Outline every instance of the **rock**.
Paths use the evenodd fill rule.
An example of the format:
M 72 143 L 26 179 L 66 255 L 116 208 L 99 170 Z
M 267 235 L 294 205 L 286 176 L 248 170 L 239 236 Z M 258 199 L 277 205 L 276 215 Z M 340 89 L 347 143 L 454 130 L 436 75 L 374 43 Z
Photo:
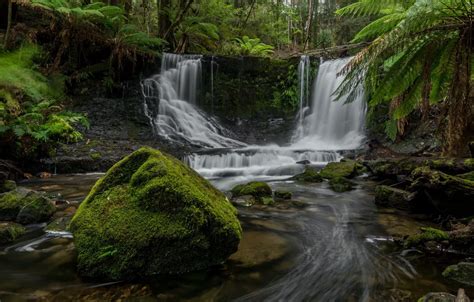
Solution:
M 448 266 L 442 273 L 443 277 L 447 278 L 447 279 L 456 281 L 462 284 L 469 286 L 474 286 L 474 263 L 468 262 L 460 262 L 460 263 L 453 265 Z
M 288 191 L 285 191 L 277 190 L 274 192 L 274 196 L 276 199 L 287 200 L 291 200 L 292 196 L 292 193 Z
M 68 216 L 64 217 L 62 217 L 54 219 L 54 220 L 47 225 L 45 230 L 47 231 L 54 232 L 61 232 L 66 231 L 68 226 L 70 222 L 72 217 Z
M 298 164 L 307 165 L 311 163 L 309 160 L 300 160 L 302 161 L 297 161 L 296 164 Z
M 21 193 L 16 190 L 15 191 L 11 191 L 7 193 L 0 194 L 0 220 L 9 221 L 14 221 L 24 204 L 24 198 L 26 197 L 26 193 L 22 192 Z
M 41 172 L 37 174 L 37 178 L 38 177 L 42 179 L 45 179 L 53 177 L 52 176 L 52 174 L 48 172 Z
M 439 171 L 432 170 L 428 167 L 421 167 L 414 170 L 411 175 L 412 183 L 409 190 L 420 192 L 440 213 L 463 217 L 474 215 L 474 182 L 458 177 L 449 175 Z
M 12 191 L 16 189 L 16 185 L 15 181 L 11 180 L 6 180 L 2 183 L 0 183 L 0 193 L 3 193 Z
M 416 247 L 431 241 L 440 242 L 444 241 L 449 239 L 447 232 L 437 229 L 429 227 L 422 227 L 421 230 L 422 232 L 417 234 L 411 235 L 406 239 L 404 243 L 405 247 Z
M 176 274 L 203 269 L 221 263 L 237 250 L 242 231 L 235 209 L 223 194 L 193 170 L 172 156 L 150 148 L 141 148 L 114 165 L 95 185 L 87 197 L 80 206 L 70 224 L 78 254 L 78 271 L 81 276 L 115 280 L 131 279 L 158 274 Z
M 299 181 L 315 183 L 318 183 L 323 181 L 323 179 L 316 169 L 312 167 L 306 167 L 303 173 L 298 174 L 292 177 L 292 179 Z
M 470 302 L 470 300 L 469 298 L 465 293 L 464 289 L 460 288 L 459 287 L 457 295 L 456 300 L 455 302 Z
M 351 178 L 356 176 L 359 174 L 358 169 L 363 167 L 355 161 L 347 160 L 348 161 L 334 162 L 328 163 L 319 173 L 323 178 L 330 179 L 334 178 L 339 177 Z
M 448 232 L 449 240 L 455 250 L 463 252 L 470 254 L 474 254 L 474 218 L 466 225 L 461 225 L 452 231 Z
M 24 198 L 23 203 L 24 205 L 19 212 L 16 218 L 16 221 L 22 224 L 27 224 L 43 222 L 47 221 L 54 214 L 56 209 L 51 200 L 44 196 L 32 191 Z
M 419 164 L 409 159 L 378 159 L 380 160 L 369 161 L 365 163 L 369 171 L 375 176 L 380 179 L 384 179 L 388 178 L 395 179 L 399 175 L 409 175 L 415 168 L 419 166 Z
M 384 290 L 379 293 L 378 292 L 377 298 L 378 296 L 378 301 L 403 302 L 409 302 L 413 301 L 412 293 L 411 292 L 406 290 L 397 289 L 393 288 L 395 289 Z
M 0 222 L 0 244 L 3 244 L 12 242 L 25 233 L 25 228 L 21 225 L 16 223 L 10 222 Z
M 378 185 L 375 189 L 375 203 L 381 206 L 394 208 L 404 210 L 409 210 L 414 208 L 413 202 L 416 193 L 411 193 L 407 191 L 399 189 L 384 185 Z
M 272 190 L 268 184 L 264 182 L 249 182 L 249 183 L 237 185 L 231 190 L 232 198 L 248 195 L 253 196 L 258 203 L 263 203 L 265 197 L 267 199 L 266 202 L 268 202 L 268 198 L 272 198 Z
M 244 196 L 239 196 L 231 199 L 232 203 L 238 206 L 250 207 L 256 203 L 256 200 L 254 196 L 250 195 L 242 195 Z
M 418 298 L 418 302 L 456 302 L 456 296 L 453 295 L 448 293 L 440 292 L 432 292 L 434 293 L 429 293 L 419 299 Z
M 355 185 L 355 183 L 351 181 L 346 178 L 342 177 L 337 177 L 330 179 L 329 184 L 331 189 L 336 192 L 344 192 L 352 190 Z

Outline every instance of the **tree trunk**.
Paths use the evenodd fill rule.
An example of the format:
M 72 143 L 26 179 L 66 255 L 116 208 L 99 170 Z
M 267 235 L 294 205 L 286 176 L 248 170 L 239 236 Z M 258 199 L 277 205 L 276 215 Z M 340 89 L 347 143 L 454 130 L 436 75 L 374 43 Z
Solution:
M 8 9 L 7 26 L 6 33 L 4 39 L 4 47 L 5 49 L 8 48 L 9 40 L 11 32 L 12 14 L 12 0 L 9 0 L 8 3 Z
M 158 15 L 159 25 L 159 36 L 163 38 L 167 38 L 165 37 L 171 26 L 171 22 L 169 16 L 169 11 L 171 7 L 171 0 L 156 0 L 159 1 L 159 11 Z

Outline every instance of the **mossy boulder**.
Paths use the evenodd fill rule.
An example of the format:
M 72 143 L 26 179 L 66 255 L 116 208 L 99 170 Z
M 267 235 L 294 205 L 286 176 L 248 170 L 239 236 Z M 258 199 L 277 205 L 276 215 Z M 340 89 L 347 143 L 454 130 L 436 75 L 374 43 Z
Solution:
M 6 180 L 2 183 L 0 183 L 0 193 L 3 193 L 12 191 L 16 189 L 16 185 L 15 181 L 11 180 Z
M 461 262 L 454 265 L 449 266 L 443 271 L 442 276 L 450 280 L 453 280 L 465 285 L 470 286 L 474 286 L 474 263 L 468 262 Z
M 274 195 L 275 199 L 286 200 L 291 200 L 292 196 L 292 193 L 288 191 L 276 190 L 274 193 Z
M 348 179 L 344 177 L 336 177 L 329 180 L 329 185 L 332 190 L 336 192 L 344 192 L 352 190 L 356 184 Z
M 312 183 L 318 183 L 323 181 L 323 178 L 314 167 L 306 167 L 304 171 L 305 172 L 303 172 L 292 177 L 293 180 Z
M 55 207 L 49 199 L 40 193 L 23 189 L 18 189 L 6 193 L 0 194 L 0 220 L 7 221 L 16 221 L 23 224 L 35 223 L 47 221 L 55 212 Z
M 25 233 L 25 228 L 21 225 L 16 223 L 10 222 L 0 222 L 0 244 L 3 244 L 12 242 Z
M 414 170 L 410 176 L 413 181 L 410 187 L 410 191 L 417 191 L 435 207 L 440 212 L 444 214 L 448 214 L 460 217 L 464 217 L 474 215 L 474 182 L 460 177 L 450 175 L 436 170 L 432 170 L 428 167 L 421 167 Z
M 130 279 L 159 274 L 176 274 L 203 269 L 221 263 L 237 250 L 242 231 L 235 209 L 223 194 L 193 170 L 175 158 L 160 151 L 149 148 L 141 148 L 118 162 L 96 183 L 87 197 L 81 204 L 70 224 L 69 228 L 73 235 L 78 254 L 78 270 L 81 276 L 115 280 Z
M 442 230 L 430 227 L 422 227 L 421 230 L 423 232 L 412 235 L 411 235 L 406 239 L 404 243 L 405 247 L 415 247 L 420 246 L 427 242 L 432 241 L 439 242 L 444 241 L 449 239 L 448 233 Z
M 355 161 L 349 160 L 344 161 L 328 163 L 319 173 L 321 177 L 328 179 L 339 177 L 350 178 L 357 176 L 359 174 L 358 169 L 362 169 L 362 165 L 361 165 Z
M 392 187 L 384 185 L 378 185 L 375 189 L 375 202 L 377 205 L 404 210 L 409 210 L 414 208 L 413 199 L 414 201 L 415 194 L 407 191 Z
M 269 199 L 272 199 L 272 189 L 267 183 L 263 182 L 249 182 L 249 183 L 237 185 L 231 190 L 232 198 L 248 195 L 255 197 L 256 202 L 260 203 L 269 204 Z

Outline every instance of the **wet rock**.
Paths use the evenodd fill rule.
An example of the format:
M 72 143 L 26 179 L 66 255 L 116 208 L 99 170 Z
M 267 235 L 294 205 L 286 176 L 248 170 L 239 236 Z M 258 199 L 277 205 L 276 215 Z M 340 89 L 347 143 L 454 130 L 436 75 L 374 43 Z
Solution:
M 242 231 L 234 208 L 223 194 L 189 167 L 171 156 L 150 148 L 141 148 L 114 165 L 95 185 L 85 200 L 83 201 L 70 224 L 78 254 L 78 271 L 82 276 L 114 280 L 129 279 L 159 274 L 176 274 L 203 269 L 209 266 L 221 263 L 237 250 Z
M 385 179 L 387 178 L 396 179 L 398 175 L 409 175 L 415 168 L 419 166 L 419 163 L 414 162 L 409 159 L 378 159 L 380 160 L 369 161 L 365 163 L 365 164 L 369 171 L 375 176 L 380 179 Z
M 407 247 L 417 247 L 423 245 L 428 242 L 432 242 L 433 241 L 438 243 L 449 239 L 448 233 L 442 230 L 437 229 L 429 227 L 421 227 L 421 233 L 410 235 L 405 241 L 404 245 Z
M 403 302 L 409 302 L 413 301 L 412 293 L 410 291 L 398 289 L 390 289 L 388 290 L 383 291 L 376 297 L 380 300 L 378 301 Z
M 54 219 L 54 220 L 47 225 L 45 230 L 48 231 L 57 232 L 61 232 L 66 231 L 68 226 L 70 222 L 72 217 L 70 216 L 65 216 L 67 217 L 62 217 Z
M 362 169 L 362 165 L 355 161 L 349 160 L 344 161 L 328 163 L 319 173 L 323 178 L 330 179 L 338 177 L 351 178 L 359 175 L 358 169 Z
M 303 173 L 298 174 L 292 177 L 293 180 L 314 183 L 318 183 L 323 181 L 322 177 L 315 168 L 311 167 L 306 167 Z
M 296 164 L 298 164 L 307 165 L 311 163 L 309 160 L 303 160 L 301 161 L 297 161 Z
M 468 262 L 460 262 L 460 263 L 453 265 L 448 266 L 442 273 L 443 277 L 447 278 L 447 279 L 456 281 L 462 284 L 469 286 L 474 286 L 474 263 Z
M 448 293 L 440 292 L 432 292 L 434 293 L 429 293 L 419 299 L 418 298 L 418 302 L 456 302 L 456 296 L 453 295 Z
M 35 192 L 30 192 L 23 201 L 23 206 L 16 217 L 16 221 L 22 224 L 27 224 L 43 222 L 47 221 L 55 213 L 56 209 L 51 200 L 44 196 Z
M 0 244 L 3 244 L 12 242 L 25 233 L 25 228 L 21 225 L 16 223 L 10 222 L 0 222 Z
M 415 197 L 416 193 L 411 193 L 407 191 L 399 189 L 384 185 L 378 185 L 375 189 L 375 203 L 381 206 L 394 208 L 404 210 L 409 210 L 414 208 L 413 201 Z
M 0 181 L 0 193 L 3 193 L 12 191 L 16 189 L 16 185 L 15 181 L 11 180 L 4 180 L 4 181 L 2 184 Z
M 411 175 L 412 183 L 409 190 L 417 191 L 436 208 L 440 213 L 463 217 L 469 216 L 474 214 L 474 182 L 458 177 L 449 175 L 439 171 L 432 170 L 428 167 L 421 167 L 414 170 Z
M 464 290 L 465 289 L 459 288 L 461 289 L 458 289 L 457 297 L 456 298 L 456 302 L 470 302 L 470 300 L 468 296 L 466 294 Z
M 346 178 L 342 177 L 336 177 L 331 179 L 330 178 L 329 185 L 330 187 L 333 191 L 338 192 L 344 192 L 352 190 L 356 184 Z
M 273 203 L 272 190 L 268 184 L 264 182 L 249 182 L 249 183 L 237 185 L 231 190 L 232 198 L 236 198 L 242 196 L 249 195 L 254 197 L 256 202 L 264 204 L 269 204 Z
M 449 232 L 448 233 L 450 243 L 452 244 L 454 249 L 463 252 L 470 254 L 474 254 L 474 220 L 472 220 L 466 225 L 461 225 L 463 224 L 458 225 L 455 229 Z
M 275 190 L 274 195 L 275 199 L 286 200 L 291 200 L 292 196 L 292 193 L 288 191 Z
M 231 202 L 237 206 L 249 207 L 255 204 L 256 202 L 256 200 L 254 196 L 250 195 L 242 195 L 244 196 L 239 196 L 231 199 Z

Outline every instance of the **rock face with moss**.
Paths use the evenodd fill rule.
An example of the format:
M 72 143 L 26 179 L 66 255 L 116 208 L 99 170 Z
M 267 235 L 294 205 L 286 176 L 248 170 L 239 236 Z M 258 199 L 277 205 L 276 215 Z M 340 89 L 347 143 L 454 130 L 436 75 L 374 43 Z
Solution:
M 246 196 L 250 196 L 254 197 L 256 202 L 262 204 L 268 205 L 274 203 L 272 196 L 272 190 L 268 184 L 264 182 L 249 182 L 249 183 L 237 185 L 231 191 L 233 199 L 239 197 Z
M 392 187 L 384 185 L 380 185 L 375 188 L 375 204 L 387 207 L 391 207 L 403 210 L 409 210 L 413 209 L 415 205 L 413 203 L 414 197 L 415 199 L 415 194 L 407 191 Z
M 470 286 L 474 286 L 474 263 L 468 262 L 461 262 L 454 265 L 449 266 L 444 270 L 442 274 L 445 278 L 456 281 L 465 285 Z
M 337 177 L 330 179 L 329 184 L 330 187 L 333 191 L 338 192 L 344 192 L 349 191 L 354 189 L 355 183 L 348 179 L 343 177 Z
M 328 163 L 319 173 L 323 178 L 330 179 L 338 177 L 351 178 L 357 176 L 359 173 L 358 169 L 362 169 L 362 165 L 352 160 L 347 161 L 335 162 Z
M 474 181 L 472 181 L 458 177 L 449 175 L 440 171 L 432 170 L 428 167 L 421 167 L 414 170 L 411 175 L 413 181 L 409 190 L 417 191 L 430 201 L 437 210 L 442 213 L 463 217 L 474 215 Z
M 37 192 L 24 189 L 18 189 L 0 195 L 0 220 L 7 221 L 16 221 L 23 224 L 37 223 L 46 221 L 55 213 L 55 208 L 52 202 L 45 196 Z
M 306 167 L 303 173 L 298 174 L 294 176 L 293 177 L 292 179 L 299 181 L 314 183 L 318 183 L 323 181 L 323 179 L 322 177 L 315 168 L 310 167 Z
M 237 250 L 242 230 L 236 215 L 236 211 L 224 195 L 190 168 L 171 156 L 150 148 L 141 148 L 114 165 L 95 185 L 74 216 L 70 226 L 78 253 L 78 271 L 82 276 L 115 280 L 122 279 L 129 279 L 157 274 L 177 274 L 201 269 L 221 263 Z
M 407 238 L 404 245 L 407 247 L 414 247 L 422 245 L 427 242 L 433 241 L 438 242 L 444 241 L 449 239 L 448 235 L 445 231 L 429 227 L 424 227 L 420 229 L 423 232 L 416 234 L 412 235 Z
M 25 230 L 25 228 L 21 225 L 16 223 L 10 222 L 0 222 L 0 244 L 3 244 L 11 242 L 15 240 L 19 237 L 24 234 Z

